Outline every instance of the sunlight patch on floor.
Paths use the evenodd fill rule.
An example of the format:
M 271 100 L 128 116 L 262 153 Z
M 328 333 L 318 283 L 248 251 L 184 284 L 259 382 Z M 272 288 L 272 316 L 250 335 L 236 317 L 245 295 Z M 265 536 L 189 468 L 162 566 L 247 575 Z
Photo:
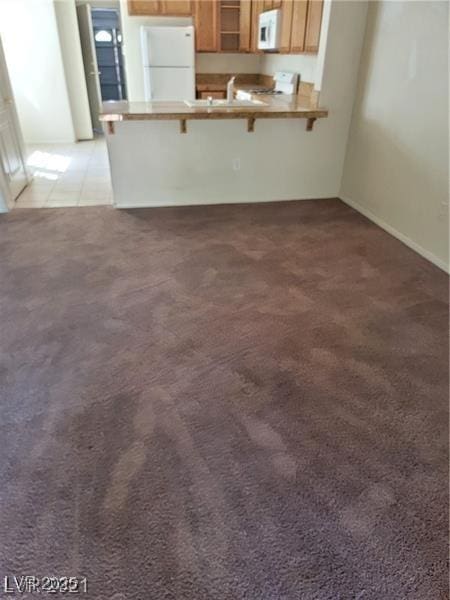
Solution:
M 108 157 L 104 138 L 94 140 L 68 144 L 44 144 L 30 145 L 27 149 L 27 167 L 32 180 L 18 198 L 16 202 L 16 208 L 62 207 L 112 204 L 112 191 Z

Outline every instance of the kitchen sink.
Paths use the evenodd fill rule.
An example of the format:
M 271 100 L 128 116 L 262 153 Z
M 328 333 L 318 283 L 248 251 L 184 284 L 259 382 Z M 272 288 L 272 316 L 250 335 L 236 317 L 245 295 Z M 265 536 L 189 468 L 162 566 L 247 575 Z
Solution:
M 194 100 L 185 100 L 184 102 L 188 107 L 195 108 L 236 108 L 266 106 L 267 104 L 259 100 L 241 99 L 235 99 L 230 103 L 225 99 L 214 99 L 210 100 L 204 99 L 198 99 Z

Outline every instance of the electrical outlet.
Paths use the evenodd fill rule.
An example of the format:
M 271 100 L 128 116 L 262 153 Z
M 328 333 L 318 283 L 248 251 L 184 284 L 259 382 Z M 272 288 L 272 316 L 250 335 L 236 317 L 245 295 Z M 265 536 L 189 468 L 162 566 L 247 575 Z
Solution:
M 444 201 L 440 203 L 440 208 L 438 213 L 438 217 L 448 217 L 449 213 L 449 204 L 446 202 Z
M 240 170 L 241 166 L 241 163 L 240 158 L 236 158 L 232 160 L 232 167 L 234 171 L 236 171 Z

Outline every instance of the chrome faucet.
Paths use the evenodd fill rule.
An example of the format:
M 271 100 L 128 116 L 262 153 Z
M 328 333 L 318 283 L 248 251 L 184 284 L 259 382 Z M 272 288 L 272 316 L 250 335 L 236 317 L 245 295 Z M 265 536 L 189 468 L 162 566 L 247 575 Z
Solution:
M 235 76 L 234 76 L 228 81 L 227 86 L 227 103 L 232 103 L 234 98 L 234 86 Z

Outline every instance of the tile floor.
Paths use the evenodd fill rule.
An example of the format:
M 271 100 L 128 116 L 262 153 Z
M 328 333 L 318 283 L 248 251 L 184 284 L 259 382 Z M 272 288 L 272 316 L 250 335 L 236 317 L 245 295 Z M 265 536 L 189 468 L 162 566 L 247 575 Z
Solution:
M 16 208 L 68 207 L 73 206 L 103 205 L 112 203 L 112 190 L 105 138 L 97 138 L 90 141 L 84 141 L 71 144 L 47 144 L 31 145 L 27 147 L 27 165 L 33 178 L 32 182 L 21 194 L 16 201 Z

